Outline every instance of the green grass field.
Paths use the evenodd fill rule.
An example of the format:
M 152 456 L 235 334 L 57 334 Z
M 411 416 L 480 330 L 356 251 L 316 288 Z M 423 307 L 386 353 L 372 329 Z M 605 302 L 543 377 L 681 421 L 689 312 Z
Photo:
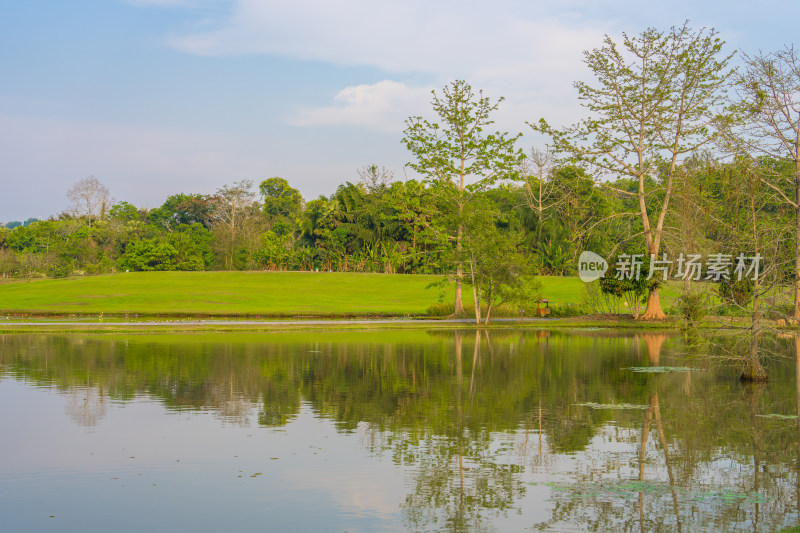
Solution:
M 255 315 L 266 316 L 310 315 L 314 316 L 393 315 L 421 314 L 439 298 L 440 289 L 426 289 L 427 285 L 441 278 L 434 276 L 289 272 L 139 272 L 64 279 L 52 279 L 0 284 L 0 310 L 7 312 L 105 314 Z
M 442 288 L 426 288 L 430 283 L 441 280 L 441 276 L 344 273 L 274 272 L 139 272 L 63 279 L 50 279 L 17 281 L 0 284 L 0 312 L 13 313 L 83 314 L 198 315 L 307 316 L 351 316 L 374 315 L 390 316 L 423 315 L 429 306 L 438 302 Z M 584 299 L 584 284 L 576 277 L 542 277 L 543 296 L 556 304 L 581 303 Z M 670 287 L 665 287 L 662 300 L 667 306 L 677 292 Z M 464 288 L 465 305 L 472 306 L 472 294 L 469 287 Z M 454 289 L 452 285 L 445 289 L 445 299 L 450 301 Z

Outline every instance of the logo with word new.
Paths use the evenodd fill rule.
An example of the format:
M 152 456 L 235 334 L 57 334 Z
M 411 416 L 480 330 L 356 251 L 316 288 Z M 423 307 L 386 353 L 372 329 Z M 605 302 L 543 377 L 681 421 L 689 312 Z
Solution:
M 608 263 L 602 256 L 590 251 L 583 251 L 579 257 L 578 264 L 578 270 L 580 279 L 587 283 L 597 280 L 604 276 L 608 269 Z

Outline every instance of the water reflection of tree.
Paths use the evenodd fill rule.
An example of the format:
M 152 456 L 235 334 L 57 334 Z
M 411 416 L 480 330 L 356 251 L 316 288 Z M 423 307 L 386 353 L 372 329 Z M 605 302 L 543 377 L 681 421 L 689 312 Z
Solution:
M 99 420 L 103 418 L 107 412 L 107 397 L 104 393 L 102 386 L 93 386 L 88 378 L 84 388 L 75 388 L 68 390 L 69 400 L 65 410 L 72 420 L 81 426 L 90 427 L 96 426 Z
M 758 479 L 760 490 L 776 497 L 758 506 L 761 523 L 779 525 L 775 518 L 797 508 L 800 459 L 797 449 L 800 426 L 759 419 L 757 444 L 754 440 L 751 406 L 754 401 L 761 414 L 800 412 L 796 383 L 778 379 L 753 397 L 726 371 L 707 364 L 704 372 L 660 375 L 634 374 L 625 367 L 670 364 L 674 359 L 674 342 L 650 333 L 582 332 L 493 331 L 490 337 L 441 332 L 319 334 L 313 344 L 300 335 L 235 337 L 106 339 L 99 337 L 39 337 L 3 336 L 0 341 L 0 373 L 69 391 L 84 391 L 87 380 L 108 399 L 124 402 L 144 393 L 174 410 L 201 409 L 246 424 L 241 414 L 257 407 L 261 425 L 288 424 L 304 402 L 343 431 L 369 428 L 365 446 L 377 453 L 386 453 L 415 473 L 404 509 L 409 526 L 424 524 L 454 530 L 487 526 L 492 516 L 515 508 L 523 495 L 520 471 L 552 464 L 554 476 L 562 459 L 584 453 L 598 435 L 629 442 L 636 465 L 645 417 L 650 413 L 644 465 L 647 484 L 663 480 L 666 493 L 643 494 L 647 528 L 675 522 L 674 486 L 682 528 L 692 530 L 699 522 L 684 499 L 685 488 L 710 475 L 721 476 L 716 486 L 728 486 L 739 492 L 752 491 L 755 448 L 760 466 L 769 465 Z M 585 499 L 556 502 L 555 523 L 592 524 L 601 529 L 640 526 L 639 508 L 632 503 Z M 717 501 L 690 504 L 716 515 L 715 526 L 723 530 L 755 509 L 750 501 L 736 505 Z M 585 402 L 646 404 L 646 411 L 619 412 L 587 409 L 574 404 Z M 598 471 L 589 468 L 569 475 L 577 482 L 595 480 Z M 769 361 L 769 372 L 777 377 L 791 370 L 785 361 Z M 610 468 L 626 468 L 626 462 L 604 456 L 594 459 Z M 499 451 L 508 434 L 519 429 L 517 447 Z M 720 471 L 719 457 L 727 457 L 741 472 Z M 782 350 L 795 350 L 794 339 L 778 341 Z
M 481 333 L 477 331 L 474 339 L 473 354 L 468 387 L 464 386 L 465 369 L 463 363 L 463 332 L 454 333 L 455 385 L 455 415 L 452 426 L 430 434 L 419 442 L 413 454 L 414 490 L 406 498 L 404 508 L 406 521 L 412 530 L 475 531 L 490 530 L 483 517 L 488 513 L 505 512 L 513 507 L 515 501 L 526 492 L 518 476 L 522 469 L 519 465 L 500 463 L 502 454 L 492 448 L 493 438 L 488 430 L 465 427 L 465 419 L 471 418 L 476 396 L 476 370 L 480 364 L 481 346 Z M 493 351 L 490 335 L 486 332 L 487 350 Z M 405 458 L 411 458 L 406 450 Z
M 709 386 L 709 371 L 694 375 L 703 378 L 702 395 L 692 395 L 692 382 L 677 374 L 644 374 L 635 378 L 645 382 L 649 397 L 640 419 L 638 442 L 630 442 L 636 448 L 637 468 L 633 482 L 622 480 L 628 493 L 637 495 L 631 508 L 628 498 L 620 496 L 619 481 L 610 480 L 590 465 L 574 474 L 572 482 L 558 498 L 550 520 L 537 526 L 545 530 L 563 523 L 582 526 L 588 530 L 707 530 L 720 531 L 746 527 L 761 531 L 770 531 L 784 527 L 797 519 L 790 514 L 798 505 L 798 463 L 785 455 L 787 448 L 797 452 L 797 430 L 787 431 L 786 425 L 768 424 L 760 415 L 779 408 L 788 396 L 757 385 L 746 386 L 734 381 L 733 387 Z M 647 363 L 657 367 L 661 362 L 661 341 L 644 335 L 642 340 L 647 351 Z M 717 468 L 722 457 L 726 458 L 726 468 Z M 617 421 L 625 420 L 625 414 L 617 413 Z

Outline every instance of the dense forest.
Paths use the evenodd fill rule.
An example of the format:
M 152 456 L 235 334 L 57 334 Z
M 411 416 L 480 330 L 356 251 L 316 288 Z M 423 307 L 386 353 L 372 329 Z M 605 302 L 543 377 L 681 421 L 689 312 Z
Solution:
M 326 270 L 356 272 L 423 273 L 447 272 L 452 255 L 441 242 L 450 208 L 430 185 L 414 180 L 394 181 L 386 171 L 371 165 L 360 172 L 364 179 L 340 185 L 333 195 L 307 201 L 283 178 L 271 178 L 259 183 L 259 199 L 250 180 L 219 188 L 215 195 L 179 194 L 168 197 L 158 209 L 141 209 L 123 201 L 81 217 L 67 211 L 56 217 L 0 230 L 0 270 L 4 276 L 63 276 L 131 270 Z M 628 225 L 610 221 L 588 231 L 581 231 L 600 216 L 624 209 L 626 203 L 590 181 L 575 167 L 556 168 L 545 182 L 550 198 L 545 198 L 543 212 L 535 211 L 529 191 L 539 186 L 534 176 L 522 184 L 510 182 L 485 191 L 480 197 L 482 208 L 491 213 L 493 224 L 511 249 L 533 262 L 535 271 L 548 274 L 575 274 L 578 251 L 585 248 L 609 253 L 615 241 L 613 232 L 625 232 Z
M 125 271 L 170 270 L 314 270 L 357 272 L 450 274 L 460 294 L 462 280 L 474 287 L 479 298 L 488 300 L 522 275 L 576 275 L 580 253 L 591 250 L 613 263 L 616 256 L 642 254 L 645 270 L 656 261 L 670 259 L 663 278 L 690 280 L 673 259 L 689 255 L 725 257 L 732 268 L 736 256 L 761 257 L 761 276 L 748 291 L 776 284 L 800 290 L 800 65 L 794 48 L 738 58 L 738 68 L 713 30 L 693 31 L 686 25 L 661 32 L 651 29 L 617 44 L 608 37 L 602 47 L 586 53 L 585 62 L 595 82 L 575 84 L 588 119 L 559 130 L 542 119 L 528 124 L 547 138 L 548 148 L 523 150 L 519 135 L 492 131 L 493 117 L 503 99 L 493 101 L 461 80 L 432 93 L 433 122 L 418 116 L 407 119 L 403 141 L 418 179 L 399 180 L 377 163 L 354 170 L 331 196 L 306 200 L 286 179 L 242 180 L 219 187 L 213 195 L 188 191 L 167 197 L 159 208 L 143 209 L 123 200 L 112 204 L 110 191 L 94 177 L 84 178 L 67 191 L 69 209 L 49 219 L 12 222 L 0 229 L 0 277 L 57 277 Z M 648 280 L 647 318 L 661 317 L 657 281 Z M 794 315 L 800 316 L 800 300 L 796 299 Z M 709 279 L 704 270 L 694 279 Z

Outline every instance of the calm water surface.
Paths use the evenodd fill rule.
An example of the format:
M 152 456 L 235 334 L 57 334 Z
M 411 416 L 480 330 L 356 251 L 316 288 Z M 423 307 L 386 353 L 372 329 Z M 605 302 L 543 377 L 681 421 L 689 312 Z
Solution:
M 0 518 L 2 531 L 586 531 L 772 531 L 798 524 L 800 455 L 795 340 L 778 340 L 777 351 L 786 357 L 764 361 L 772 380 L 763 386 L 742 385 L 735 369 L 691 353 L 681 336 L 599 331 L 507 331 L 486 333 L 433 331 L 308 332 L 241 335 L 0 336 Z

